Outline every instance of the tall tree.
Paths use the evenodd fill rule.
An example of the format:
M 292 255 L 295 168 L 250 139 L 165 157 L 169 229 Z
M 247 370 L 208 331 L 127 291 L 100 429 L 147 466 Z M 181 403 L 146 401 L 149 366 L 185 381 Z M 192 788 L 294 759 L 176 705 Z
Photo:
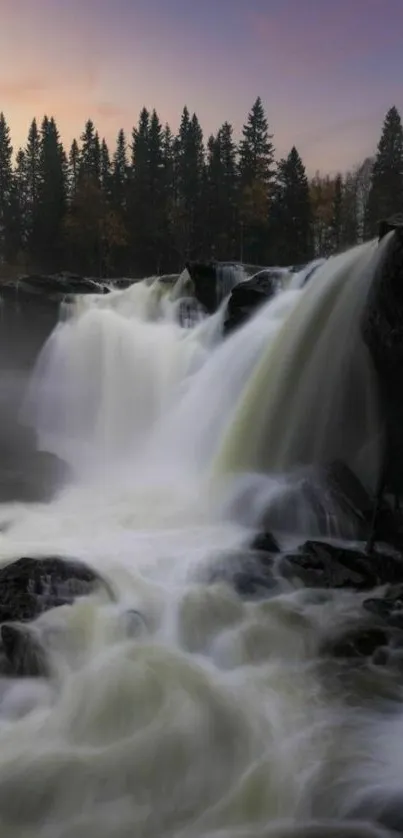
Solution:
M 103 137 L 100 150 L 100 182 L 104 196 L 109 200 L 112 195 L 112 168 L 109 151 L 105 138 Z
M 38 219 L 36 231 L 34 252 L 38 265 L 56 271 L 62 259 L 62 235 L 63 223 L 66 210 L 67 190 L 67 163 L 64 151 L 61 144 L 58 130 L 53 117 L 49 119 L 45 116 L 41 125 L 40 144 L 40 157 L 38 199 Z
M 207 199 L 206 204 L 206 218 L 208 235 L 207 254 L 221 260 L 235 259 L 237 255 L 237 189 L 236 148 L 233 138 L 233 128 L 227 121 L 219 130 L 216 136 L 211 136 L 208 141 L 208 150 L 206 178 Z
M 74 139 L 70 148 L 68 162 L 68 187 L 69 197 L 72 199 L 76 193 L 79 181 L 80 165 L 80 150 L 76 139 Z
M 252 261 L 262 261 L 266 254 L 269 213 L 275 174 L 273 136 L 269 133 L 267 120 L 261 99 L 258 97 L 249 113 L 247 121 L 243 128 L 243 138 L 240 143 L 239 152 L 240 200 L 240 218 L 242 227 L 241 246 L 241 258 Z
M 98 132 L 95 129 L 94 123 L 90 119 L 86 122 L 84 130 L 81 136 L 80 175 L 80 179 L 86 178 L 90 178 L 97 183 L 100 184 L 101 166 L 101 150 Z
M 278 165 L 277 180 L 273 201 L 271 222 L 272 226 L 273 249 L 278 263 L 286 265 L 291 263 L 302 264 L 310 260 L 313 254 L 312 217 L 311 213 L 309 183 L 303 163 L 297 149 L 293 147 L 287 158 L 280 161 Z
M 10 261 L 13 255 L 12 251 L 11 232 L 13 208 L 13 187 L 12 154 L 13 150 L 11 144 L 10 131 L 3 113 L 0 113 L 0 260 Z
M 376 236 L 378 221 L 403 210 L 403 130 L 400 115 L 397 109 L 394 105 L 387 113 L 384 123 L 381 137 L 378 144 L 377 153 L 372 172 L 372 180 L 367 209 L 365 231 L 367 236 Z
M 174 145 L 176 182 L 176 199 L 174 229 L 174 236 L 178 253 L 181 259 L 194 258 L 201 254 L 203 247 L 204 232 L 202 216 L 203 202 L 204 170 L 204 155 L 203 136 L 199 121 L 195 113 L 190 118 L 189 109 L 185 107 L 182 114 L 179 133 Z
M 334 182 L 334 191 L 332 205 L 331 228 L 331 244 L 333 252 L 337 253 L 340 249 L 342 244 L 343 209 L 343 180 L 341 174 L 338 174 Z
M 118 134 L 115 152 L 113 156 L 111 180 L 112 202 L 115 208 L 122 211 L 125 209 L 127 196 L 127 181 L 128 173 L 127 146 L 125 134 L 122 128 Z
M 144 276 L 148 271 L 148 265 L 147 261 L 148 247 L 146 243 L 150 224 L 149 219 L 150 215 L 148 201 L 149 194 L 148 187 L 148 167 L 149 145 L 150 115 L 148 110 L 144 107 L 141 111 L 137 127 L 132 129 L 130 185 L 128 195 L 129 236 L 131 256 L 131 268 L 138 274 Z
M 26 162 L 27 192 L 27 223 L 28 249 L 31 253 L 34 248 L 38 218 L 38 204 L 40 173 L 40 155 L 41 151 L 40 140 L 40 136 L 36 120 L 34 118 L 29 129 L 27 144 L 25 152 Z

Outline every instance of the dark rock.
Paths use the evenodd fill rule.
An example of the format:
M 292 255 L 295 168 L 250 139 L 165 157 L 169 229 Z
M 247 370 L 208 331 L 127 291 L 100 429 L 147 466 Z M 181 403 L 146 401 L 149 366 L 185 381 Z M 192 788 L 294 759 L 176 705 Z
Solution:
M 227 306 L 227 310 L 224 321 L 223 328 L 224 336 L 228 334 L 245 323 L 255 312 L 275 294 L 278 289 L 280 278 L 278 272 L 268 269 L 260 272 L 249 279 L 239 283 L 232 289 Z
M 210 314 L 214 313 L 222 302 L 235 286 L 236 287 L 247 275 L 244 266 L 235 262 L 200 262 L 192 261 L 186 263 L 186 268 L 189 274 L 193 284 L 194 292 L 195 297 L 205 310 Z
M 27 627 L 13 624 L 10 625 L 6 624 L 1 626 L 0 634 L 1 636 L 1 649 L 4 658 L 4 662 L 2 668 L 3 675 L 18 677 L 45 677 L 49 675 L 49 668 L 46 653 L 39 641 L 35 636 L 34 632 Z
M 403 238 L 403 219 L 401 215 L 380 223 L 380 238 L 393 231 L 393 235 L 388 240 L 370 290 L 362 322 L 362 335 L 371 355 L 377 375 L 380 397 L 380 403 L 385 425 L 384 476 L 388 486 L 398 495 L 403 494 L 403 437 L 401 430 L 403 423 Z
M 262 532 L 257 535 L 254 539 L 251 545 L 251 549 L 255 551 L 267 553 L 271 554 L 280 552 L 279 546 L 276 540 L 273 535 L 269 532 Z
M 381 647 L 387 646 L 388 642 L 388 635 L 386 631 L 377 627 L 356 628 L 341 637 L 327 643 L 322 649 L 323 653 L 342 658 L 369 658 Z
M 279 570 L 284 577 L 291 580 L 301 580 L 307 587 L 332 588 L 348 588 L 360 591 L 370 590 L 375 587 L 390 583 L 403 583 L 403 561 L 401 557 L 390 553 L 381 553 L 374 551 L 369 554 L 359 550 L 319 541 L 308 541 L 298 549 L 296 553 L 286 556 L 280 561 Z
M 208 583 L 212 584 L 222 581 L 227 582 L 242 597 L 260 598 L 265 597 L 275 588 L 277 581 L 274 573 L 273 556 L 266 552 L 245 551 L 245 553 L 234 555 L 230 553 L 219 558 L 214 565 L 208 569 Z
M 35 619 L 42 613 L 52 608 L 71 603 L 78 597 L 88 595 L 100 584 L 106 584 L 86 565 L 76 561 L 57 557 L 37 558 L 24 557 L 0 569 L 0 623 L 17 622 L 27 622 Z
M 216 275 L 216 262 L 202 263 L 193 261 L 185 264 L 193 283 L 196 298 L 210 315 L 217 309 L 218 301 Z

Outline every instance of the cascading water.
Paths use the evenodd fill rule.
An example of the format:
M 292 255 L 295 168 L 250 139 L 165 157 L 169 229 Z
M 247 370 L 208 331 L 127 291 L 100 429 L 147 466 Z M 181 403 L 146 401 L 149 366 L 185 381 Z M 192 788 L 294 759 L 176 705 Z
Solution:
M 3 563 L 22 555 L 77 555 L 104 576 L 114 591 L 113 602 L 101 594 L 47 612 L 34 625 L 53 665 L 50 679 L 0 680 L 0 834 L 12 838 L 163 838 L 386 838 L 388 815 L 401 794 L 401 756 L 394 744 L 403 724 L 401 713 L 384 713 L 382 676 L 372 675 L 372 700 L 361 708 L 359 676 L 348 684 L 322 666 L 319 651 L 326 636 L 353 621 L 362 595 L 337 591 L 324 594 L 282 586 L 268 599 L 244 601 L 223 581 L 210 584 L 212 568 L 225 561 L 228 571 L 252 541 L 263 507 L 283 494 L 290 478 L 278 472 L 338 454 L 342 445 L 353 456 L 356 441 L 372 443 L 377 431 L 371 376 L 357 337 L 357 322 L 377 257 L 371 245 L 324 264 L 306 287 L 281 291 L 241 329 L 223 342 L 220 334 L 224 308 L 191 329 L 180 328 L 175 315 L 179 290 L 162 289 L 158 280 L 79 302 L 50 338 L 38 362 L 24 406 L 24 421 L 35 425 L 41 447 L 65 458 L 72 468 L 72 480 L 49 505 L 1 507 L 1 520 L 9 525 L 0 535 L 0 553 Z M 302 535 L 312 534 L 313 516 L 299 516 Z M 357 383 L 366 402 L 348 410 Z M 337 410 L 346 434 L 333 440 Z

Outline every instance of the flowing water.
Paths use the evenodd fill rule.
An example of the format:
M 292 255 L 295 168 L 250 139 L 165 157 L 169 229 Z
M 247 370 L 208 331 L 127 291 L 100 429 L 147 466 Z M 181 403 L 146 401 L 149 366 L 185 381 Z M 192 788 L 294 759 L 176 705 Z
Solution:
M 105 296 L 82 298 L 57 327 L 40 356 L 26 396 L 22 420 L 34 425 L 41 448 L 66 459 L 71 468 L 71 481 L 50 504 L 0 506 L 0 522 L 9 526 L 0 536 L 0 555 L 3 563 L 22 555 L 68 555 L 83 559 L 107 579 L 113 591 L 113 600 L 101 593 L 40 616 L 35 628 L 53 663 L 52 678 L 0 682 L 0 835 L 9 838 L 223 838 L 352 838 L 391 835 L 387 823 L 402 824 L 401 688 L 387 673 L 358 670 L 347 679 L 335 663 L 326 666 L 319 653 L 322 642 L 356 620 L 361 594 L 296 590 L 280 581 L 269 598 L 242 600 L 231 585 L 231 572 L 241 564 L 265 511 L 276 505 L 280 542 L 310 536 L 320 526 L 299 491 L 300 470 L 346 451 L 370 483 L 376 478 L 378 428 L 375 393 L 369 362 L 359 337 L 358 322 L 379 254 L 371 244 L 320 266 L 306 287 L 302 282 L 280 291 L 241 329 L 223 342 L 220 332 L 225 306 L 187 330 L 176 319 L 181 291 L 151 280 Z M 212 583 L 215 568 L 225 568 L 224 578 Z M 293 495 L 293 517 L 286 511 Z

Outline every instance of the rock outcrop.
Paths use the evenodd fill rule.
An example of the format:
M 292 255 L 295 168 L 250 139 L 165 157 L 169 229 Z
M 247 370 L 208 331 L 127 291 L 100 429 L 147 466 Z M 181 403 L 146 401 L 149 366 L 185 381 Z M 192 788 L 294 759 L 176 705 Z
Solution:
M 371 355 L 378 378 L 381 408 L 383 412 L 385 432 L 384 481 L 398 495 L 403 494 L 403 435 L 401 431 L 403 424 L 403 240 L 403 215 L 380 223 L 380 240 L 389 233 L 393 233 L 389 240 L 370 291 L 362 323 L 362 333 Z
M 34 558 L 25 557 L 0 568 L 0 673 L 5 676 L 22 677 L 46 677 L 49 673 L 49 663 L 46 652 L 34 627 L 29 624 L 46 611 L 64 605 L 71 605 L 77 597 L 89 595 L 99 586 L 106 587 L 109 595 L 113 599 L 113 593 L 106 584 L 86 565 L 78 561 L 59 557 Z
M 226 335 L 245 323 L 255 312 L 275 294 L 278 289 L 281 278 L 277 272 L 268 269 L 260 272 L 249 279 L 242 282 L 235 286 L 231 292 L 228 302 L 223 328 L 224 334 Z

